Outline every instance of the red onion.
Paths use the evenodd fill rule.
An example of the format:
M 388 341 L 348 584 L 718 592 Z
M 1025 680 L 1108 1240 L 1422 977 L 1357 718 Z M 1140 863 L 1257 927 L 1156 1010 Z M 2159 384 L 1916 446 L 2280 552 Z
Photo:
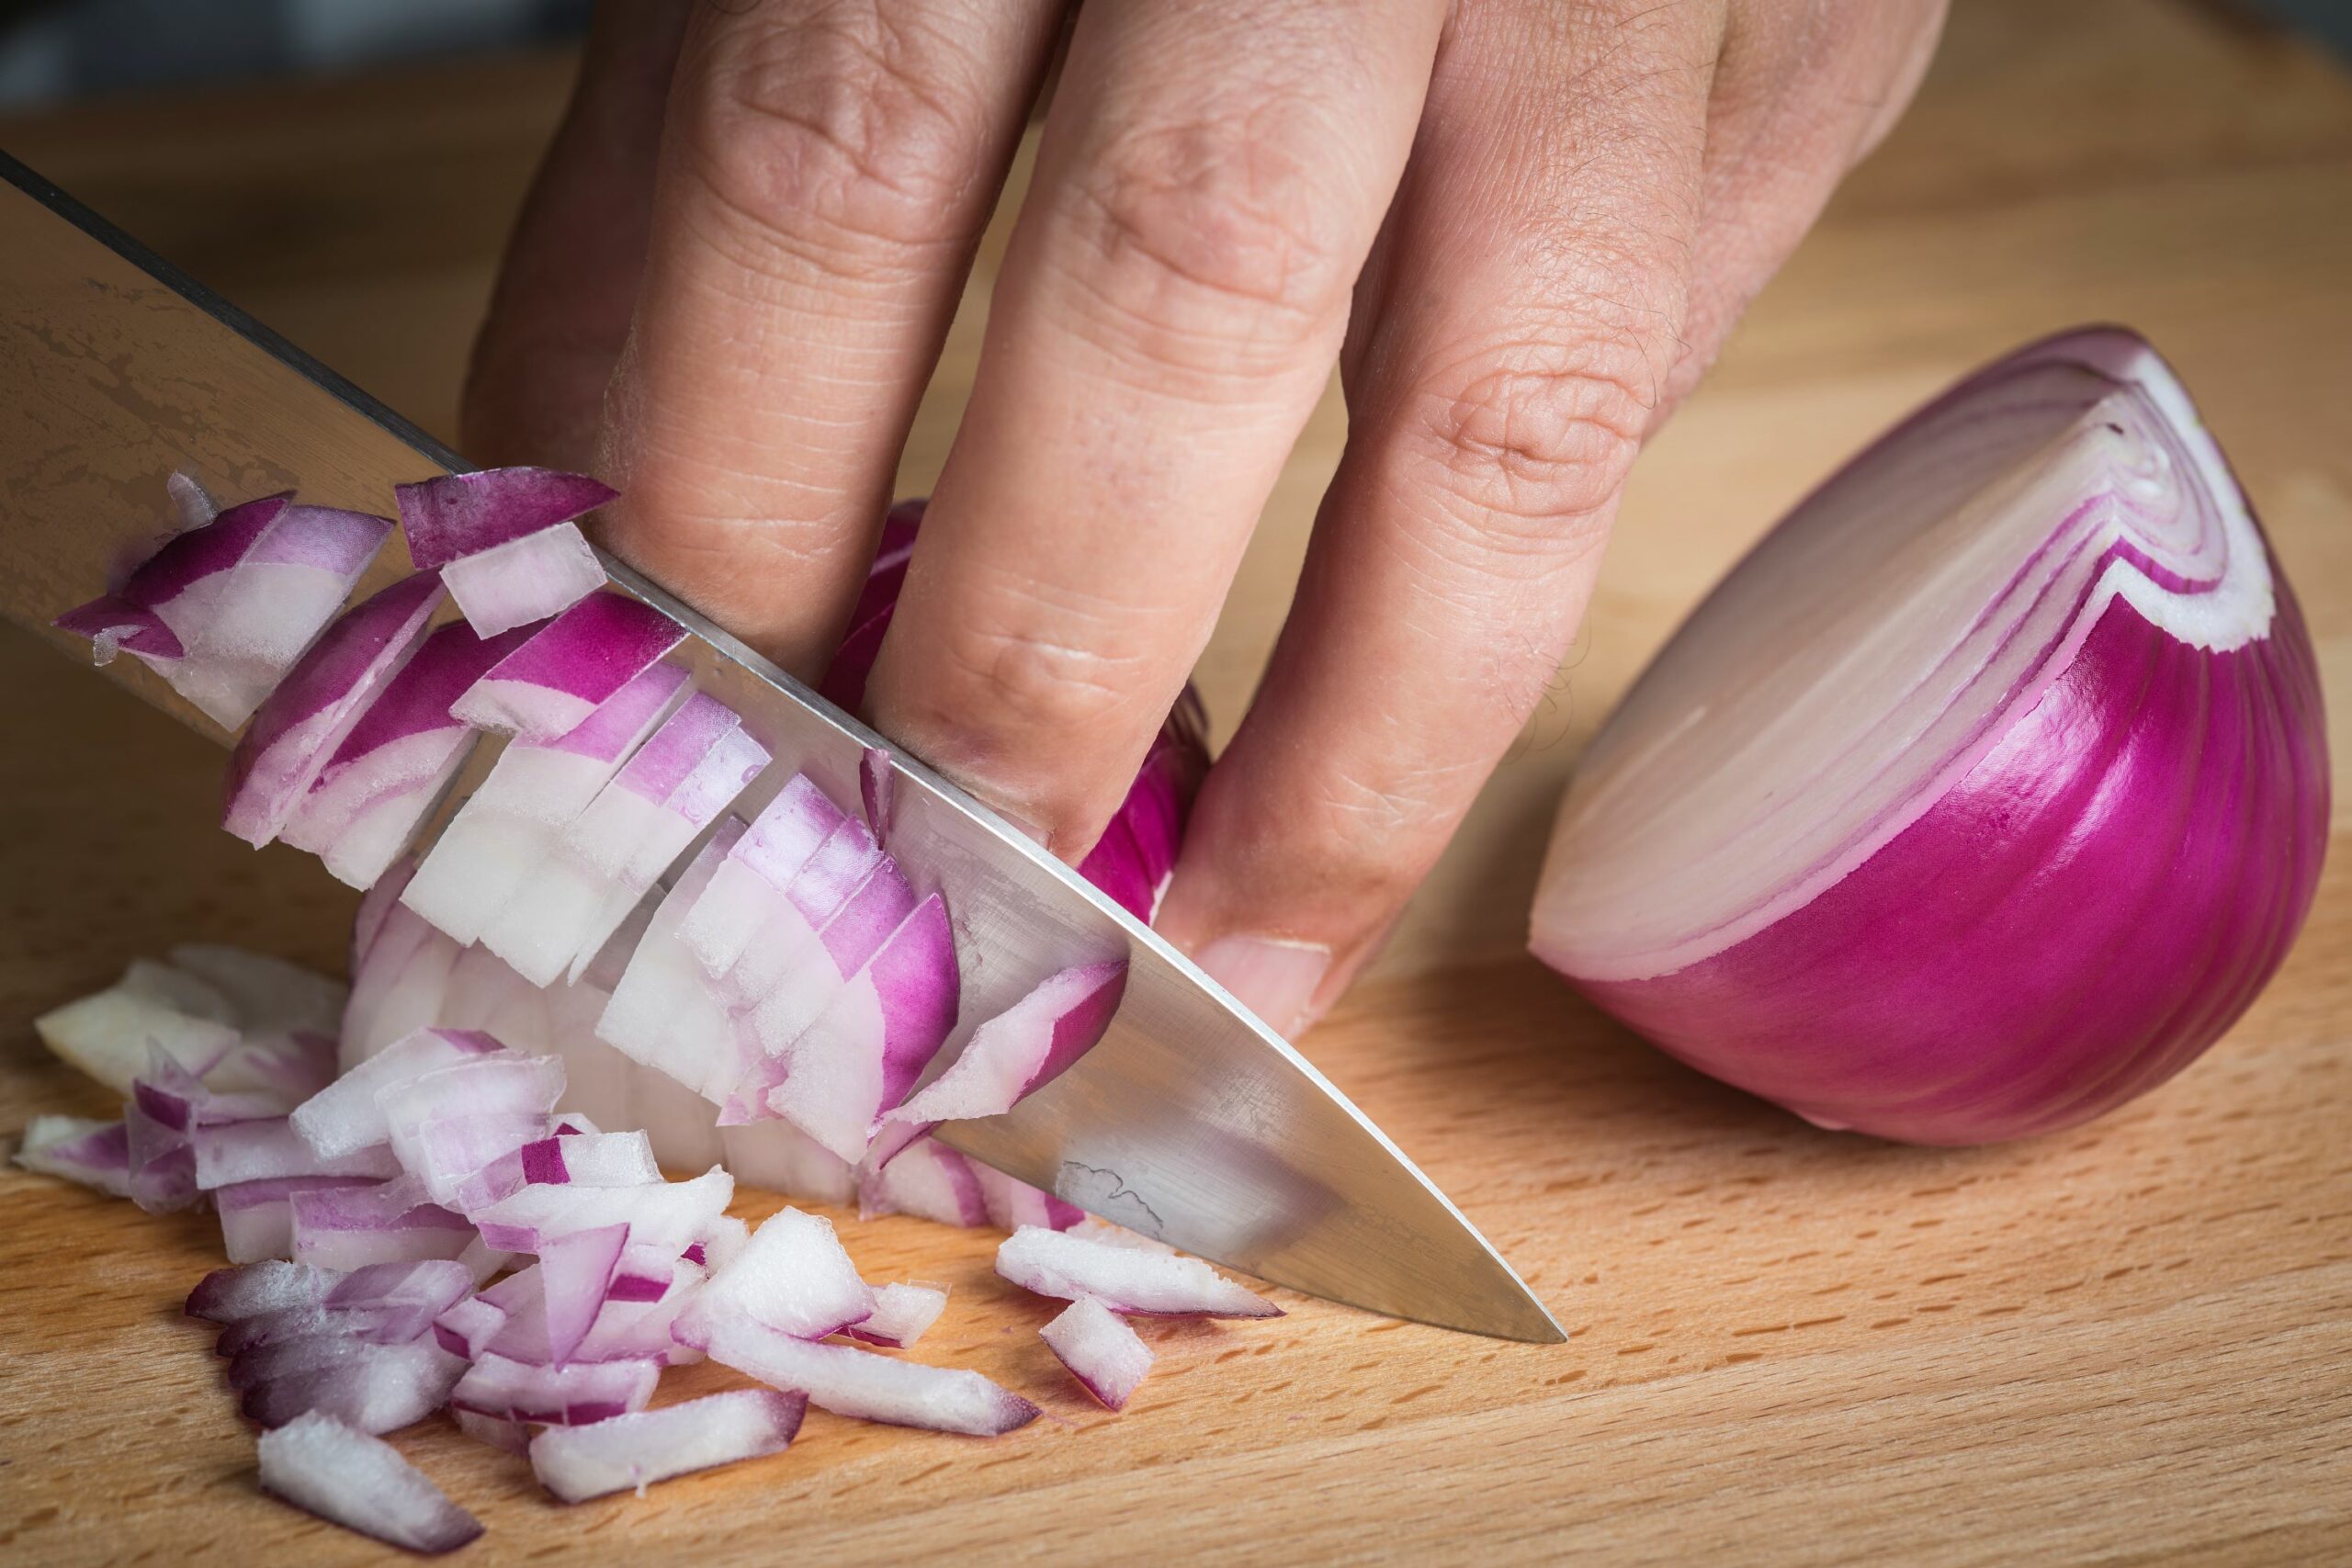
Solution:
M 864 880 L 840 904 L 820 915 L 809 913 L 827 899 L 810 899 L 808 882 L 796 878 L 786 899 L 806 901 L 789 925 L 804 916 L 818 922 L 805 942 L 772 939 L 765 929 L 727 976 L 729 992 L 739 1010 L 745 1010 L 760 1053 L 780 1070 L 788 1054 L 849 982 L 868 965 L 919 906 L 915 891 L 897 864 L 878 852 Z
M 292 1255 L 295 1260 L 345 1270 L 374 1263 L 458 1258 L 473 1237 L 465 1217 L 424 1201 L 421 1188 L 411 1190 L 404 1179 L 372 1188 L 311 1189 L 292 1194 Z
M 1895 428 L 1801 505 L 1708 597 L 1592 743 L 1562 810 L 1533 915 L 1533 949 L 1603 1007 L 1690 1063 L 1827 1125 L 1923 1142 L 1965 1145 L 2079 1123 L 2164 1081 L 2216 1039 L 2275 971 L 2310 906 L 2326 839 L 2328 779 L 2313 654 L 2301 615 L 2222 456 L 2170 369 L 2136 335 L 2101 328 L 2049 339 L 1981 371 Z
M 482 1534 L 481 1523 L 452 1502 L 389 1445 L 322 1415 L 308 1415 L 264 1436 L 259 1444 L 261 1486 L 319 1517 L 396 1546 L 425 1553 L 449 1552 Z
M 1040 1330 L 1041 1338 L 1093 1397 L 1112 1411 L 1122 1411 L 1155 1360 L 1151 1350 L 1125 1321 L 1097 1300 L 1088 1297 L 1079 1299 Z
M 278 1258 L 242 1267 L 216 1269 L 205 1277 L 191 1292 L 184 1306 L 186 1315 L 226 1325 L 266 1313 L 307 1305 L 321 1306 L 341 1275 L 337 1272 Z
M 537 630 L 481 678 L 452 705 L 455 716 L 480 728 L 510 733 L 533 741 L 550 741 L 578 728 L 596 710 L 654 666 L 685 638 L 685 628 L 643 602 L 617 592 L 601 592 L 583 599 Z
M 842 1333 L 862 1343 L 891 1348 L 912 1348 L 944 1313 L 948 1298 L 946 1288 L 893 1281 L 874 1292 L 874 1310 L 865 1317 L 843 1327 Z
M 934 893 L 905 919 L 789 1049 L 783 1083 L 769 1092 L 766 1105 L 846 1161 L 861 1157 L 877 1118 L 902 1100 L 954 1029 L 960 988 L 952 927 L 944 901 Z
M 619 1416 L 589 1427 L 550 1427 L 530 1441 L 528 1451 L 534 1472 L 548 1490 L 561 1500 L 575 1503 L 646 1485 L 683 1474 L 784 1451 L 799 1429 L 807 1401 L 804 1395 L 766 1390 L 736 1390 L 654 1410 Z
M 1084 1212 L 1060 1198 L 976 1161 L 968 1163 L 981 1193 L 988 1224 L 1011 1233 L 1028 1226 L 1054 1231 L 1069 1230 L 1085 1220 Z
M 327 1415 L 364 1433 L 393 1431 L 424 1418 L 441 1407 L 463 1373 L 465 1364 L 427 1339 L 400 1345 L 358 1347 L 322 1364 L 256 1383 L 243 1391 L 241 1413 L 266 1427 L 280 1427 L 313 1412 Z
M 1138 919 L 1149 923 L 1174 867 L 1191 803 L 1208 765 L 1204 714 L 1197 694 L 1188 685 L 1152 744 L 1126 797 L 1094 847 L 1078 867 L 1080 874 Z M 923 500 L 910 500 L 895 504 L 888 516 L 878 549 L 846 633 L 821 682 L 822 694 L 851 713 L 862 710 L 867 678 L 894 611 L 924 509 Z M 868 798 L 869 818 L 876 815 L 877 801 Z M 874 827 L 883 833 L 886 807 Z
M 1269 1317 L 1283 1315 L 1281 1308 L 1222 1277 L 1198 1259 L 1103 1243 L 1035 1226 L 1023 1226 L 999 1247 L 995 1269 L 1001 1277 L 1035 1293 L 1071 1300 L 1092 1298 L 1121 1314 L 1159 1316 Z
M 390 1122 L 378 1097 L 436 1069 L 503 1050 L 498 1040 L 479 1032 L 423 1028 L 345 1072 L 336 1082 L 295 1110 L 289 1118 L 293 1129 L 319 1153 L 332 1157 L 390 1140 Z
M 595 1034 L 640 1064 L 658 1069 L 699 1094 L 723 1098 L 734 1081 L 736 1064 L 732 1031 L 724 1007 L 706 985 L 703 971 L 680 933 L 680 926 L 715 880 L 744 830 L 740 819 L 727 818 L 661 902 L 595 1025 Z
M 130 1197 L 130 1149 L 127 1127 L 121 1121 L 105 1122 L 72 1116 L 40 1115 L 28 1124 L 13 1161 L 23 1168 L 62 1177 L 117 1197 Z
M 977 1227 L 989 1223 L 986 1200 L 974 1166 L 958 1152 L 928 1137 L 920 1137 L 877 1167 L 861 1170 L 858 1190 L 861 1218 L 900 1213 L 963 1227 Z
M 567 972 L 576 978 L 659 877 L 769 761 L 769 752 L 742 730 L 740 716 L 715 699 L 697 692 L 672 715 L 561 833 L 551 852 L 483 932 L 482 942 L 533 984 L 544 987 Z
M 374 699 L 421 644 L 428 619 L 443 599 L 443 588 L 427 573 L 395 581 L 335 621 L 262 703 L 232 755 L 224 793 L 223 827 L 258 848 L 273 840 L 300 805 L 320 772 Z
M 402 902 L 461 944 L 475 942 L 524 886 L 554 847 L 563 829 L 589 806 L 636 749 L 691 694 L 691 675 L 677 666 L 656 664 L 641 670 L 571 729 L 548 741 L 516 739 L 509 743 L 487 777 L 447 827 L 401 894 Z
M 356 721 L 321 772 L 281 834 L 286 841 L 319 855 L 332 874 L 355 887 L 370 888 L 408 848 L 418 829 L 473 750 L 479 733 L 451 714 L 451 704 L 523 640 L 521 632 L 484 639 L 461 622 L 435 630 Z
M 776 1388 L 804 1392 L 813 1404 L 852 1418 L 985 1437 L 998 1436 L 1023 1427 L 1041 1414 L 1038 1406 L 973 1371 L 930 1367 L 846 1346 L 810 1342 L 762 1325 L 741 1312 L 711 1312 L 681 1318 L 677 1333 L 718 1362 Z
M 293 1248 L 292 1195 L 312 1189 L 374 1185 L 375 1178 L 351 1176 L 299 1176 L 254 1180 L 220 1187 L 210 1194 L 220 1221 L 224 1254 L 232 1264 L 249 1264 L 286 1258 Z
M 558 1363 L 571 1359 L 597 1317 L 629 1235 L 629 1225 L 616 1223 L 578 1231 L 550 1240 L 538 1249 L 549 1357 Z
M 90 1077 L 123 1095 L 130 1095 L 135 1078 L 148 1067 L 150 1048 L 160 1049 L 190 1072 L 200 1075 L 216 1067 L 241 1041 L 227 1001 L 215 987 L 171 966 L 142 959 L 133 961 L 120 980 L 107 989 L 68 1002 L 35 1019 L 34 1030 L 52 1053 Z
M 567 522 L 449 563 L 439 570 L 465 620 L 478 635 L 487 637 L 528 625 L 557 615 L 605 585 L 607 574 L 577 525 Z
M 513 1251 L 537 1251 L 546 1240 L 610 1222 L 628 1224 L 633 1240 L 683 1249 L 723 1212 L 732 1194 L 733 1179 L 724 1170 L 714 1169 L 688 1181 L 603 1188 L 534 1183 L 472 1216 L 489 1245 Z
M 657 1385 L 662 1365 L 651 1360 L 586 1362 L 542 1366 L 485 1351 L 473 1361 L 447 1395 L 452 1407 L 495 1417 L 550 1426 L 585 1425 L 646 1408 Z
M 395 498 L 412 560 L 419 570 L 430 570 L 569 522 L 615 499 L 617 492 L 593 478 L 538 468 L 512 467 L 445 475 L 395 488 Z
M 742 1253 L 713 1274 L 690 1313 L 699 1315 L 740 1314 L 779 1332 L 815 1340 L 867 1319 L 876 1308 L 876 1293 L 863 1281 L 828 1220 L 786 1207 L 756 1227 Z
M 168 538 L 107 595 L 59 616 L 56 625 L 92 638 L 96 662 L 109 662 L 119 649 L 131 652 L 160 672 L 184 696 L 226 728 L 241 725 L 325 626 L 390 531 L 389 521 L 359 513 L 294 504 L 281 493 L 211 513 L 193 481 L 175 474 L 174 497 L 189 526 Z
M 1123 997 L 1127 966 L 1124 959 L 1064 970 L 1045 981 L 1003 1013 L 980 1024 L 949 1069 L 887 1116 L 888 1120 L 927 1129 L 940 1122 L 1001 1114 L 1073 1064 L 1102 1038 Z

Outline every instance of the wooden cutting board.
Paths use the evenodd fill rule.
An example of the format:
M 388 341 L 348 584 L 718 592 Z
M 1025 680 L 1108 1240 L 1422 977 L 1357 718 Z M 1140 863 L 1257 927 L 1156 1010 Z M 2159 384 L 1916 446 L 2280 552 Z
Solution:
M 955 1299 L 920 1359 L 975 1367 L 1043 1402 L 1049 1419 L 994 1443 L 866 1427 L 816 1413 L 788 1456 L 575 1509 L 548 1502 L 520 1464 L 428 1424 L 398 1441 L 492 1529 L 462 1562 L 869 1562 L 967 1552 L 976 1560 L 1596 1560 L 1961 1562 L 2352 1560 L 2352 883 L 2341 841 L 2310 926 L 2279 979 L 2228 1039 L 2177 1082 L 2086 1130 L 2009 1148 L 1933 1152 L 1825 1134 L 1675 1066 L 1601 1019 L 1517 952 L 1536 850 L 1561 779 L 1607 705 L 1697 595 L 1816 475 L 1928 390 L 2018 339 L 2084 318 L 2132 321 L 2176 358 L 2244 472 L 2306 604 L 2339 709 L 2352 680 L 2352 87 L 2320 57 L 2201 9 L 2148 0 L 1978 0 L 1962 8 L 1920 105 L 1757 308 L 1712 381 L 1645 459 L 1584 641 L 1381 970 L 1306 1046 L 1507 1252 L 1572 1332 L 1566 1347 L 1503 1346 L 1289 1297 L 1281 1323 L 1151 1329 L 1160 1363 L 1125 1417 L 1091 1408 L 1035 1337 L 1049 1310 L 992 1280 L 989 1237 L 899 1219 L 844 1228 L 869 1276 L 947 1280 Z M 0 126 L 0 141 L 397 406 L 447 432 L 464 344 L 529 161 L 561 100 L 565 62 L 456 67 L 359 84 L 90 107 Z M 357 1563 L 387 1553 L 256 1495 L 250 1441 L 179 1299 L 218 1256 L 209 1219 L 161 1218 L 9 1169 L 0 1191 L 0 1562 Z M 0 636 L 0 1130 L 43 1110 L 104 1110 L 104 1098 L 45 1059 L 26 1021 L 177 940 L 211 936 L 337 964 L 351 899 L 290 852 L 252 852 L 209 828 L 219 754 L 14 631 Z M 1301 443 L 1200 676 L 1227 734 L 1271 640 L 1344 423 L 1333 403 Z M 972 367 L 985 288 L 976 285 L 905 466 L 910 491 L 935 473 Z

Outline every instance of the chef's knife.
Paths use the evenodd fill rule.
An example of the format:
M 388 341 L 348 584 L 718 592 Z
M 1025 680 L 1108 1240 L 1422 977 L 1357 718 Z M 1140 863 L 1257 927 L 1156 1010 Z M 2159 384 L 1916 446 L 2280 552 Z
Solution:
M 1547 1343 L 1564 1337 L 1546 1310 L 1442 1193 L 1309 1063 L 1168 944 L 987 808 L 914 761 L 897 753 L 895 838 L 946 896 L 962 934 L 965 1021 L 989 1017 L 1058 967 L 1124 954 L 1131 964 L 1125 998 L 1107 1037 L 1069 1071 L 1006 1115 L 950 1124 L 939 1135 L 956 1147 L 1102 1216 L 1284 1286 L 1383 1313 L 1494 1336 Z M 159 531 L 164 473 L 181 468 L 232 497 L 296 487 L 311 502 L 387 512 L 392 485 L 464 466 L 460 458 L 142 249 L 22 165 L 0 155 L 0 603 L 10 617 L 86 657 L 83 645 L 46 627 L 51 615 L 97 592 L 117 552 Z M 865 749 L 888 743 L 624 565 L 606 559 L 614 581 L 690 627 L 687 649 L 702 686 L 740 711 L 777 760 L 739 808 L 748 815 L 794 771 L 852 800 Z M 130 658 L 107 669 L 187 723 L 227 739 Z M 407 569 L 396 536 L 361 592 Z

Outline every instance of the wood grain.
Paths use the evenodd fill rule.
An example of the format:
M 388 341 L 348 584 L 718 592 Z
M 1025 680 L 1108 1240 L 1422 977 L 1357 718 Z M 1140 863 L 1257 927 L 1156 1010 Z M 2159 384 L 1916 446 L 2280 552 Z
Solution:
M 2306 604 L 2333 694 L 2352 677 L 2352 88 L 2333 66 L 2278 39 L 2154 0 L 1964 5 L 1919 107 L 1760 301 L 1711 383 L 1645 459 L 1585 641 L 1374 981 L 1306 1043 L 1313 1055 L 1512 1257 L 1574 1335 L 1550 1350 L 1452 1337 L 1288 1296 L 1280 1324 L 1155 1329 L 1161 1363 L 1125 1418 L 1074 1396 L 1033 1333 L 1047 1314 L 989 1275 L 989 1237 L 890 1220 L 848 1233 L 869 1275 L 949 1280 L 956 1299 L 920 1359 L 977 1367 L 1046 1404 L 1051 1419 L 994 1444 L 860 1426 L 818 1414 L 784 1458 L 571 1509 L 547 1501 L 519 1465 L 428 1424 L 399 1442 L 492 1528 L 463 1561 L 879 1562 L 952 1552 L 1033 1559 L 1976 1562 L 2345 1562 L 2352 1548 L 2352 876 L 2339 845 L 2311 925 L 2276 985 L 2212 1055 L 2167 1088 L 2080 1133 L 1987 1151 L 1909 1150 L 1821 1133 L 1664 1061 L 1513 953 L 1536 845 L 1559 781 L 1607 705 L 1705 585 L 1815 476 L 1921 394 L 2020 337 L 2082 318 L 2132 321 L 2177 359 L 2242 468 Z M 0 129 L 9 147 L 395 404 L 447 433 L 467 328 L 567 68 L 548 58 L 324 88 L 93 107 Z M 218 1255 L 209 1220 L 158 1219 L 10 1170 L 0 1181 L 0 1562 L 358 1563 L 387 1554 L 257 1496 L 250 1442 L 178 1298 Z M 253 852 L 209 829 L 219 754 L 13 632 L 0 634 L 0 1127 L 103 1100 L 42 1055 L 25 1021 L 171 942 L 201 933 L 336 964 L 350 897 L 288 851 Z M 1345 433 L 1334 401 L 1301 441 L 1201 675 L 1228 732 L 1278 626 L 1306 526 Z M 934 474 L 971 374 L 986 289 L 975 287 L 908 455 L 908 489 Z

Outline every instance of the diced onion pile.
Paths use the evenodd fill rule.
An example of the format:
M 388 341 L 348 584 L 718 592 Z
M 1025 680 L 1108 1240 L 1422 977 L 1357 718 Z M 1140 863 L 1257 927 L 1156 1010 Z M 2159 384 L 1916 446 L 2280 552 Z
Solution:
M 854 1418 L 992 1436 L 1033 1420 L 1038 1406 L 978 1375 L 876 1353 L 912 1347 L 946 1308 L 944 1287 L 865 1281 L 826 1219 L 788 1207 L 754 1230 L 727 1213 L 738 1177 L 792 1194 L 1016 1232 L 1008 1279 L 1074 1301 L 1046 1337 L 1095 1397 L 1118 1409 L 1150 1359 L 1117 1314 L 1274 1313 L 1250 1293 L 930 1138 L 938 1122 L 1001 1112 L 1077 1061 L 1106 1031 L 1125 987 L 1125 960 L 1074 964 L 976 1028 L 938 1071 L 959 1019 L 960 964 L 946 904 L 895 852 L 888 754 L 865 757 L 856 817 L 806 775 L 786 776 L 758 810 L 731 808 L 773 761 L 770 748 L 670 658 L 684 630 L 642 602 L 609 590 L 574 520 L 612 493 L 581 477 L 519 468 L 401 486 L 398 505 L 417 571 L 334 615 L 390 525 L 274 498 L 222 511 L 175 475 L 186 525 L 103 599 L 61 618 L 107 658 L 130 650 L 227 726 L 252 716 L 229 769 L 223 823 L 255 845 L 284 838 L 365 892 L 351 944 L 351 987 L 233 948 L 187 946 L 37 1021 L 54 1053 L 126 1097 L 119 1122 L 43 1116 L 26 1131 L 17 1161 L 164 1212 L 212 1206 L 231 1264 L 197 1286 L 187 1311 L 218 1325 L 229 1386 L 263 1428 L 263 1485 L 313 1513 L 413 1551 L 450 1551 L 481 1528 L 378 1438 L 441 1410 L 485 1443 L 526 1454 L 550 1493 L 571 1502 L 784 1450 L 809 1403 Z M 1166 884 L 1204 757 L 1188 694 L 1086 871 L 1109 896 L 1147 919 Z M 921 505 L 896 510 L 831 689 L 862 679 L 901 581 Z M 663 1368 L 707 1357 L 769 1385 L 650 1409 Z M 443 800 L 483 744 L 501 750 L 454 814 Z M 1023 1267 L 1042 1235 L 1073 1247 Z

